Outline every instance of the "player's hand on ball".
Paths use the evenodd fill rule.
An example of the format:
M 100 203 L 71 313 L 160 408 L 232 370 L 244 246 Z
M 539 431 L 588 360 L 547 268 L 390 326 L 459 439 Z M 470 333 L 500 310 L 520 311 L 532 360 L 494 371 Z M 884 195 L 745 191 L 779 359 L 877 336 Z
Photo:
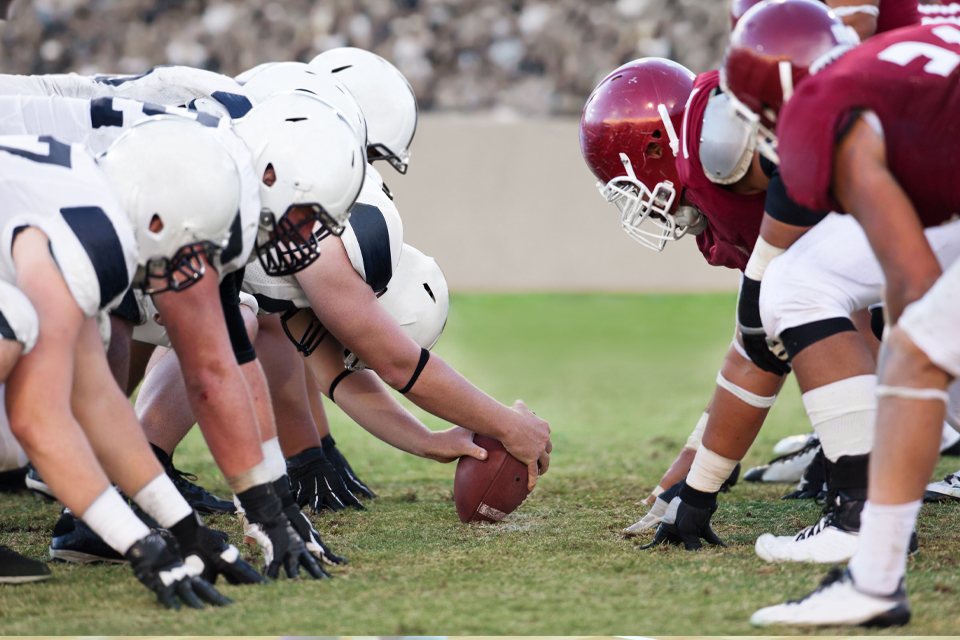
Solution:
M 462 457 L 467 456 L 481 460 L 485 460 L 488 452 L 474 442 L 474 432 L 468 430 L 461 427 L 454 427 L 447 430 L 433 433 L 427 449 L 424 453 L 424 457 L 443 463 L 449 463 Z
M 501 441 L 509 453 L 528 466 L 528 489 L 532 490 L 535 486 L 539 475 L 547 472 L 549 465 L 549 455 L 552 450 L 552 444 L 550 440 L 550 426 L 546 421 L 540 418 L 528 408 L 522 400 L 517 400 L 514 404 L 512 410 L 516 418 L 507 430 Z
M 205 602 L 217 606 L 225 606 L 233 602 L 221 594 L 210 584 L 201 577 L 198 569 L 184 564 L 180 557 L 169 548 L 164 540 L 158 534 L 152 533 L 131 546 L 125 554 L 138 580 L 157 595 L 158 601 L 169 609 L 180 609 L 180 599 L 189 607 L 203 610 Z
M 640 548 L 646 549 L 663 544 L 670 544 L 683 545 L 686 550 L 702 550 L 701 538 L 711 545 L 726 547 L 725 543 L 715 534 L 710 525 L 710 520 L 717 507 L 716 504 L 708 508 L 697 508 L 682 501 L 678 494 L 670 501 L 665 514 L 657 530 L 654 541 Z

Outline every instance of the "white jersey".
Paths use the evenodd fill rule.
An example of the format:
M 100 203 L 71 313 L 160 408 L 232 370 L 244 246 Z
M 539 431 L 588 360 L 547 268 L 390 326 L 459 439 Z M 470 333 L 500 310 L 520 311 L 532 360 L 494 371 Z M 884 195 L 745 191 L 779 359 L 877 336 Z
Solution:
M 38 336 L 39 328 L 38 318 L 32 305 L 24 294 L 12 284 L 0 280 L 0 339 L 19 341 L 22 346 L 22 354 L 29 353 L 35 344 Z
M 192 106 L 193 102 L 198 100 L 207 104 L 213 101 L 232 118 L 242 117 L 252 108 L 253 103 L 239 84 L 231 78 L 214 72 L 182 66 L 162 66 L 154 68 L 142 75 L 106 75 L 82 76 L 74 73 L 30 76 L 0 75 L 0 95 L 57 96 L 90 100 L 105 97 L 122 97 L 144 102 L 169 106 Z
M 367 164 L 365 181 L 343 233 L 340 238 L 353 267 L 376 293 L 386 288 L 399 262 L 403 244 L 403 229 L 399 213 L 383 183 L 382 177 L 376 169 Z M 263 315 L 301 308 L 310 308 L 310 302 L 295 275 L 279 277 L 268 276 L 258 261 L 252 261 L 244 273 L 243 291 L 253 295 L 260 306 L 259 313 Z
M 87 150 L 79 144 L 67 144 L 49 136 L 2 136 L 0 140 L 0 241 L 0 280 L 13 284 L 17 276 L 11 250 L 15 236 L 23 227 L 37 227 L 49 238 L 51 252 L 78 306 L 87 317 L 94 317 L 99 311 L 116 306 L 132 282 L 137 268 L 138 249 L 132 226 L 105 176 Z
M 101 98 L 90 100 L 56 97 L 7 96 L 0 98 L 0 135 L 49 135 L 66 142 L 82 144 L 95 155 L 103 152 L 127 129 L 152 116 L 169 115 L 193 119 L 216 130 L 219 139 L 229 151 L 237 167 L 241 182 L 240 210 L 232 228 L 228 243 L 216 265 L 220 278 L 243 267 L 250 259 L 257 233 L 260 210 L 259 181 L 254 170 L 249 150 L 233 129 L 229 119 L 186 109 L 154 105 L 123 98 Z

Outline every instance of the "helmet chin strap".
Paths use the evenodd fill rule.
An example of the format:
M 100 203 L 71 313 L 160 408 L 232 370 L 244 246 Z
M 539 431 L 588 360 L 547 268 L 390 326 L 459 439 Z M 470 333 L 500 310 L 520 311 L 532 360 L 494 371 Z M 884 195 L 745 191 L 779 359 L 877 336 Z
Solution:
M 778 65 L 779 69 L 779 74 L 783 99 L 783 104 L 786 104 L 792 96 L 794 90 L 794 86 L 792 74 L 792 66 L 789 60 L 781 60 Z
M 667 133 L 669 141 L 669 145 L 672 151 L 675 156 L 679 154 L 680 146 L 680 142 L 671 120 L 665 104 L 658 104 L 658 111 L 660 115 Z
M 625 153 L 621 152 L 619 155 L 622 163 L 623 164 L 629 178 L 635 181 L 639 182 L 639 180 L 635 174 L 632 164 L 629 158 Z

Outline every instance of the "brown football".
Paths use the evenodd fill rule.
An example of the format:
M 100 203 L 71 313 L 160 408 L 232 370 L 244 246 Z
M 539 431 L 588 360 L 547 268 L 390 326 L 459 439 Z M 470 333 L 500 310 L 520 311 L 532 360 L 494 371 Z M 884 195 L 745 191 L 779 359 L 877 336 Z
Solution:
M 454 498 L 458 515 L 462 522 L 497 522 L 520 506 L 527 496 L 528 469 L 524 464 L 508 453 L 500 441 L 477 433 L 474 437 L 475 443 L 488 451 L 487 459 L 482 461 L 468 456 L 460 458 L 455 475 Z

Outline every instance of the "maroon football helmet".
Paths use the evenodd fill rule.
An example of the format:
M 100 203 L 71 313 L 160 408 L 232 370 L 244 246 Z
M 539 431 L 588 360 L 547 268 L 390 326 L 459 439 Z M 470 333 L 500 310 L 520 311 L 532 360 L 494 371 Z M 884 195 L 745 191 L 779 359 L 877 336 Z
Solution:
M 720 84 L 741 116 L 747 119 L 760 135 L 757 147 L 770 159 L 776 161 L 776 138 L 773 132 L 779 111 L 792 95 L 795 87 L 811 72 L 811 67 L 820 66 L 859 43 L 857 35 L 822 3 L 811 0 L 768 0 L 756 5 L 743 14 L 731 35 L 720 70 Z
M 661 251 L 668 240 L 676 240 L 685 235 L 692 221 L 675 217 L 682 188 L 675 164 L 684 107 L 690 95 L 695 75 L 683 66 L 663 58 L 643 58 L 623 65 L 608 75 L 596 88 L 587 100 L 580 122 L 580 147 L 587 165 L 599 181 L 597 185 L 607 202 L 616 204 L 621 212 L 622 226 L 628 234 L 643 245 Z M 658 231 L 640 229 L 640 224 L 649 219 Z
M 731 25 L 731 29 L 735 28 L 739 20 L 749 9 L 763 1 L 764 0 L 732 0 L 730 9 Z

